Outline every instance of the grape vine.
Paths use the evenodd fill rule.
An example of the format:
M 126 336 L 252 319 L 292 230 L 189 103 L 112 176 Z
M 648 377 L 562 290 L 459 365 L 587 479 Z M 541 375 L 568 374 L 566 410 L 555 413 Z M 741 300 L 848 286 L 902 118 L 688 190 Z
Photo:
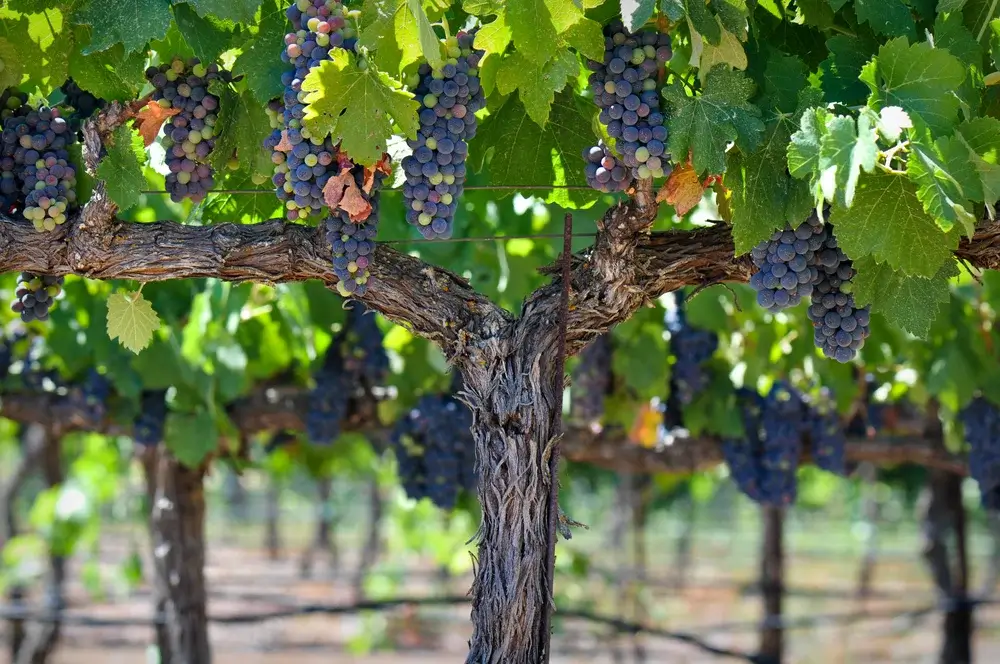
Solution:
M 703 391 L 710 381 L 710 377 L 702 365 L 713 356 L 718 347 L 718 335 L 713 332 L 696 328 L 688 324 L 685 310 L 683 293 L 678 291 L 674 293 L 675 307 L 665 315 L 666 328 L 670 333 L 669 344 L 671 354 L 676 358 L 671 370 L 670 385 L 671 394 L 676 393 L 679 403 L 683 407 L 691 404 L 699 393 Z
M 12 305 L 11 310 L 19 314 L 22 321 L 27 322 L 48 320 L 50 309 L 61 292 L 64 278 L 40 275 L 25 272 L 20 274 L 18 287 L 15 292 L 17 299 Z
M 572 373 L 572 391 L 571 412 L 575 420 L 587 423 L 598 430 L 605 413 L 605 399 L 612 389 L 613 379 L 612 367 L 613 347 L 610 333 L 598 337 L 580 353 L 579 360 Z
M 407 141 L 414 153 L 404 158 L 401 164 L 407 179 L 403 190 L 407 222 L 416 227 L 425 239 L 451 238 L 455 213 L 466 175 L 467 141 L 475 136 L 477 128 L 476 112 L 485 107 L 485 100 L 478 76 L 478 65 L 484 53 L 473 49 L 474 33 L 461 32 L 445 41 L 448 58 L 438 71 L 426 63 L 422 63 L 410 83 L 416 97 L 422 105 L 419 115 L 420 130 L 416 138 Z
M 156 390 L 154 391 L 144 391 L 140 397 L 140 410 L 133 422 L 133 440 L 137 445 L 146 446 L 156 446 L 164 439 L 165 423 L 167 413 L 166 390 Z
M 73 109 L 73 115 L 80 120 L 86 119 L 90 117 L 97 111 L 102 109 L 106 106 L 107 102 L 80 88 L 78 84 L 70 77 L 59 89 L 65 96 L 65 105 Z

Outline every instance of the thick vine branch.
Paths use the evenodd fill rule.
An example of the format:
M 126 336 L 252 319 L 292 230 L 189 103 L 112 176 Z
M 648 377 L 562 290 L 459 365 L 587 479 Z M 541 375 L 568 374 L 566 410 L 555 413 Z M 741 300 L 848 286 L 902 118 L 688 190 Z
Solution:
M 622 429 L 608 428 L 596 434 L 586 426 L 568 425 L 561 443 L 564 455 L 571 460 L 621 472 L 640 473 L 688 473 L 713 467 L 723 461 L 720 440 L 709 437 L 676 440 L 672 445 L 650 448 L 631 443 Z M 230 405 L 226 411 L 242 436 L 248 437 L 261 432 L 283 430 L 304 431 L 309 404 L 309 390 L 298 385 L 261 387 Z M 46 422 L 56 439 L 73 431 L 86 431 L 116 435 L 128 435 L 130 430 L 108 420 L 97 425 L 88 421 L 81 407 L 64 396 L 34 393 L 11 393 L 3 396 L 0 416 L 22 423 Z M 890 435 L 871 438 L 850 438 L 845 451 L 849 461 L 866 461 L 881 465 L 911 463 L 965 475 L 967 468 L 964 456 L 953 454 L 916 435 Z M 387 433 L 377 421 L 374 409 L 353 411 L 343 430 L 373 434 Z
M 330 285 L 337 281 L 331 269 L 329 245 L 319 229 L 277 220 L 241 225 L 189 226 L 170 221 L 142 223 L 113 220 L 104 233 L 90 233 L 72 222 L 47 233 L 37 233 L 30 223 L 0 217 L 0 272 L 25 271 L 56 275 L 76 274 L 95 279 L 131 279 L 145 282 L 208 276 L 234 282 L 252 281 L 274 283 L 316 279 Z M 630 204 L 620 204 L 606 214 L 596 245 L 575 260 L 568 328 L 568 353 L 575 353 L 594 337 L 627 318 L 641 305 L 679 287 L 749 279 L 750 260 L 736 257 L 728 226 L 722 224 L 707 229 L 645 233 L 642 223 L 646 216 Z M 373 286 L 363 299 L 368 306 L 440 344 L 450 358 L 467 357 L 473 344 L 494 337 L 514 320 L 511 315 L 474 290 L 467 281 L 453 273 L 383 245 L 378 247 L 372 266 Z M 955 254 L 958 258 L 979 269 L 1000 269 L 1000 225 L 1000 221 L 982 227 L 971 240 L 963 240 Z M 527 298 L 523 331 L 554 329 L 562 279 L 556 279 Z M 627 232 L 613 233 L 614 223 L 622 223 Z

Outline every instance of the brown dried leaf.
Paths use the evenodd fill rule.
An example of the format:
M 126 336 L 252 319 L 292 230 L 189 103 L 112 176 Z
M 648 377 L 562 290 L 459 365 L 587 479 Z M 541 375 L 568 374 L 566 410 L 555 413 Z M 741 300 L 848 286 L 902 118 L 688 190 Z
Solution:
M 679 166 L 673 170 L 667 181 L 659 191 L 656 197 L 657 202 L 666 202 L 673 205 L 677 214 L 683 216 L 699 203 L 705 191 L 705 187 L 699 179 L 697 173 L 689 162 Z
M 348 213 L 350 220 L 354 222 L 366 220 L 370 214 L 372 207 L 367 198 L 358 187 L 351 172 L 351 168 L 343 168 L 339 174 L 329 179 L 323 190 L 324 200 L 332 211 L 340 209 Z
M 279 143 L 275 148 L 276 151 L 283 152 L 290 152 L 294 146 L 290 142 L 287 135 L 287 130 L 282 130 L 281 135 L 281 139 Z
M 376 164 L 373 168 L 365 167 L 364 172 L 364 182 L 363 189 L 366 193 L 370 193 L 373 186 L 376 172 L 380 172 L 387 176 L 391 174 L 391 159 L 388 154 L 384 154 L 382 158 Z
M 149 147 L 155 140 L 164 122 L 170 117 L 179 113 L 181 109 L 171 108 L 163 108 L 157 102 L 150 100 L 147 104 L 140 109 L 136 115 L 134 123 L 137 130 L 143 138 L 145 147 Z

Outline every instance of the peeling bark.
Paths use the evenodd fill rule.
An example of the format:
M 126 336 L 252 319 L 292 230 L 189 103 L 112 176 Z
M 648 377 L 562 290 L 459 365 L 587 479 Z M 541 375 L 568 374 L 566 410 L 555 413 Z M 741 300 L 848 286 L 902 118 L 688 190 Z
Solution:
M 192 469 L 183 465 L 167 453 L 162 453 L 158 461 L 156 497 L 153 509 L 153 520 L 155 544 L 154 553 L 158 591 L 164 599 L 164 615 L 171 659 L 163 664 L 211 664 L 212 656 L 208 635 L 206 602 L 207 598 L 204 574 L 205 558 L 204 524 L 205 506 L 203 487 L 204 468 Z

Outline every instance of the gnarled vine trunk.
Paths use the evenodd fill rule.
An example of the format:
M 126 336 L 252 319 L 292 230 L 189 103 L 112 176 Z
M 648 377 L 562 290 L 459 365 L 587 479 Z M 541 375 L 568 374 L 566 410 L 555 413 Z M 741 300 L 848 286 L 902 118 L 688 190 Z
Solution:
M 205 503 L 203 486 L 204 468 L 189 469 L 163 450 L 158 459 L 156 495 L 153 507 L 154 553 L 158 591 L 164 602 L 164 615 L 171 659 L 163 664 L 210 664 L 212 659 L 207 626 L 206 588 L 204 575 L 205 557 L 204 525 Z
M 549 460 L 556 431 L 554 427 L 562 402 L 562 391 L 553 389 L 557 361 L 555 348 L 539 344 L 536 338 L 515 334 L 492 340 L 488 361 L 476 369 L 466 367 L 463 397 L 471 406 L 480 480 L 479 495 L 484 513 L 478 533 L 478 559 L 473 587 L 472 616 L 474 627 L 467 664 L 537 664 L 542 660 L 545 611 L 550 601 L 547 582 L 550 482 L 558 480 L 549 476 Z

